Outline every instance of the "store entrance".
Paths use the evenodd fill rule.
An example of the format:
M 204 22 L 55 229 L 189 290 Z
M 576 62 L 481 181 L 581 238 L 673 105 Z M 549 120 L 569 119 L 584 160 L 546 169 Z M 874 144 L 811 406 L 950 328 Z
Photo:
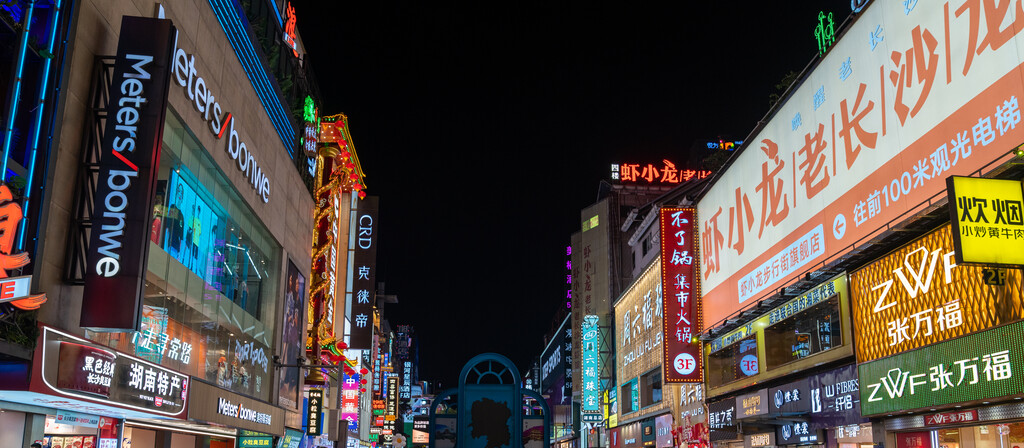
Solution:
M 904 432 L 896 434 L 896 442 L 897 448 L 1024 448 L 1024 422 L 1010 422 L 1006 423 L 934 429 L 924 431 Z

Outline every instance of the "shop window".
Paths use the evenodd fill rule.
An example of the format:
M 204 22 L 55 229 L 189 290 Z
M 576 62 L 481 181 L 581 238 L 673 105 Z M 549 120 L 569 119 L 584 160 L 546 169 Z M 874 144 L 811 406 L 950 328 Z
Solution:
M 839 296 L 835 295 L 816 305 L 764 329 L 767 368 L 771 369 L 833 348 L 842 344 Z
M 281 247 L 238 192 L 248 185 L 234 186 L 183 122 L 169 109 L 166 119 L 154 211 L 149 239 L 150 248 L 140 331 L 129 333 L 92 334 L 92 340 L 214 383 L 223 388 L 262 399 L 269 400 L 273 373 L 271 344 L 275 330 L 275 298 L 281 270 Z
M 641 407 L 646 407 L 662 402 L 662 375 L 661 368 L 659 367 L 641 376 L 640 381 L 641 392 L 640 390 Z
M 635 379 L 621 386 L 620 391 L 620 415 L 628 414 L 639 410 L 634 406 L 635 404 L 631 397 L 638 393 L 636 380 Z
M 708 387 L 715 387 L 726 384 L 738 379 L 753 376 L 760 373 L 756 335 L 752 335 L 709 355 L 708 356 L 707 381 Z

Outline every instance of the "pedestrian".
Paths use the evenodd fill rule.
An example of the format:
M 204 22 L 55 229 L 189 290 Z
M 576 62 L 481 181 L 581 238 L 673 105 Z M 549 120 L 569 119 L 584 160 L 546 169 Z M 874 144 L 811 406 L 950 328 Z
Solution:
M 38 442 L 33 442 L 30 446 L 30 448 L 42 448 L 42 445 Z

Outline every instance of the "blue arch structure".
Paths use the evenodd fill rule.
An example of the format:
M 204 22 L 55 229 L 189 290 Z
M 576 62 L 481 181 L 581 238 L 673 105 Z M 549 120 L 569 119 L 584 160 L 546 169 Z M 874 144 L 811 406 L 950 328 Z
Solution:
M 514 364 L 506 357 L 493 353 L 485 353 L 476 356 L 464 365 L 459 377 L 458 389 L 447 389 L 436 396 L 430 407 L 430 448 L 448 448 L 445 446 L 437 447 L 438 419 L 444 419 L 441 428 L 450 428 L 453 413 L 437 414 L 443 404 L 450 410 L 453 402 L 455 411 L 454 431 L 456 438 L 455 448 L 523 448 L 523 413 L 524 396 L 538 401 L 543 415 L 543 448 L 549 448 L 551 429 L 551 419 L 549 410 L 543 398 L 535 392 L 521 387 L 521 378 Z M 502 429 L 499 425 L 505 425 L 507 432 Z

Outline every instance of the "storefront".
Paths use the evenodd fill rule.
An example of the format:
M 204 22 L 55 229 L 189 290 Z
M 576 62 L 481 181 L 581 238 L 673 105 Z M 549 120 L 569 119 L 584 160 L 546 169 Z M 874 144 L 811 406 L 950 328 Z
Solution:
M 708 436 L 707 415 L 705 411 L 704 390 L 704 384 L 680 384 L 678 405 L 673 413 L 675 417 L 674 438 L 678 441 L 677 446 L 691 448 L 705 448 L 711 445 Z
M 616 347 L 616 377 L 617 389 L 616 398 L 617 416 L 616 423 L 621 426 L 640 421 L 648 421 L 652 429 L 649 441 L 652 447 L 655 443 L 653 427 L 655 417 L 664 414 L 671 414 L 675 404 L 678 387 L 670 386 L 663 380 L 664 337 L 660 259 L 654 261 L 620 297 L 614 304 L 616 327 L 615 341 Z M 630 439 L 623 433 L 624 442 Z
M 845 274 L 840 274 L 802 293 L 740 327 L 706 344 L 708 355 L 708 393 L 740 392 L 731 407 L 725 408 L 727 400 L 716 397 L 717 411 L 709 416 L 712 440 L 742 440 L 747 444 L 767 443 L 770 438 L 761 436 L 750 439 L 752 435 L 771 434 L 771 446 L 808 445 L 837 447 L 837 431 L 841 431 L 845 439 L 845 428 L 858 426 L 868 421 L 860 415 L 857 374 L 851 355 L 853 351 L 849 292 Z M 771 387 L 748 388 L 752 384 L 765 384 Z M 822 364 L 842 366 L 823 369 Z M 739 434 L 733 437 L 732 432 L 738 429 Z
M 1006 447 L 1024 445 L 1024 405 L 1024 353 L 1018 349 L 1024 334 L 1020 269 L 958 264 L 952 226 L 944 225 L 851 274 L 855 311 L 860 404 L 864 415 L 875 419 L 874 442 L 888 446 L 921 448 Z

